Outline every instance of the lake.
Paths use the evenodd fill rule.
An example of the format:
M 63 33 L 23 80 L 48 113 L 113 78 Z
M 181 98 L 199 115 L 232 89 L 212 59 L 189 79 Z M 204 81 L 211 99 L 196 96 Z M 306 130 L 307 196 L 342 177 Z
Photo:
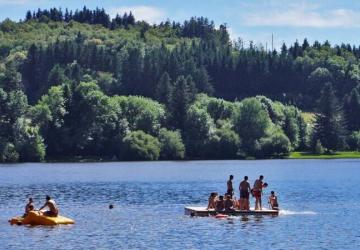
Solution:
M 0 249 L 220 249 L 354 249 L 360 247 L 360 231 L 359 227 L 360 213 L 360 160 L 257 160 L 255 161 L 195 161 L 173 162 L 74 163 L 24 164 L 0 165 Z M 269 186 L 264 192 L 267 197 L 272 189 L 277 193 L 281 209 L 279 217 L 261 216 L 233 217 L 227 219 L 203 218 L 192 218 L 184 215 L 184 205 L 206 205 L 209 193 L 215 191 L 223 194 L 226 190 L 226 182 L 230 174 L 234 175 L 234 185 L 236 190 L 244 175 L 248 175 L 251 184 L 262 173 Z M 59 205 L 61 215 L 72 218 L 76 221 L 75 225 L 48 227 L 10 226 L 7 221 L 11 217 L 22 214 L 28 197 L 33 196 L 37 208 L 41 206 L 47 193 L 51 195 Z M 115 208 L 110 211 L 109 204 L 114 204 Z M 255 205 L 252 198 L 251 205 Z

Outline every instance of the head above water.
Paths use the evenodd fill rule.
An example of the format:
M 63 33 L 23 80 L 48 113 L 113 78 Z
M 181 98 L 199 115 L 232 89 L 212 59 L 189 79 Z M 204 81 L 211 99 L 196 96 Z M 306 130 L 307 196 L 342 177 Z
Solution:
M 248 180 L 248 176 L 244 176 L 244 180 L 247 181 Z
M 267 188 L 265 187 L 268 187 L 268 183 L 264 183 L 263 186 L 263 187 Z
M 30 196 L 29 201 L 29 202 L 33 202 L 33 200 Z
M 262 180 L 264 179 L 264 176 L 262 175 L 260 175 L 259 179 Z
M 274 195 L 276 193 L 273 191 L 271 191 L 271 195 Z
M 219 198 L 221 200 L 223 200 L 224 196 L 220 195 Z
M 46 195 L 46 199 L 47 201 L 51 200 L 51 197 L 48 195 Z
M 229 178 L 231 180 L 235 177 L 232 175 L 230 175 Z

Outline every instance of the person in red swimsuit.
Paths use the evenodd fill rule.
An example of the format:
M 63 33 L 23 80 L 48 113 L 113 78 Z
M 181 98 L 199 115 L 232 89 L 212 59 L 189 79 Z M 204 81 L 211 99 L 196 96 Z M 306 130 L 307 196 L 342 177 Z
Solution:
M 268 187 L 267 186 L 266 182 L 264 185 L 263 182 L 264 176 L 262 175 L 260 175 L 259 179 L 257 179 L 254 183 L 254 184 L 252 192 L 254 197 L 255 197 L 255 210 L 262 210 L 262 203 L 261 198 L 262 194 L 262 190 L 264 187 Z

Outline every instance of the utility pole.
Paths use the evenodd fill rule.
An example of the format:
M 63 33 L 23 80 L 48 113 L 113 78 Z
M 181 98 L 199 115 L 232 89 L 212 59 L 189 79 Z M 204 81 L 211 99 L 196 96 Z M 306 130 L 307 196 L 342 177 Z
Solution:
M 274 51 L 274 47 L 273 38 L 273 32 L 272 34 L 272 53 Z

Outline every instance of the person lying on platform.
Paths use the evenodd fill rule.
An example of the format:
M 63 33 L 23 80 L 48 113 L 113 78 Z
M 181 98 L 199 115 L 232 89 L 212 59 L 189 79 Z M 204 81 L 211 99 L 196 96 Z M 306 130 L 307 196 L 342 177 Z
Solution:
M 212 193 L 211 193 L 209 198 L 208 200 L 208 204 L 207 209 L 215 209 L 216 207 L 217 195 L 218 194 L 214 192 Z
M 216 211 L 223 211 L 225 207 L 224 204 L 224 199 L 222 198 L 225 198 L 221 195 L 220 195 L 218 200 L 216 202 L 216 208 L 215 206 Z
M 272 209 L 275 210 L 279 210 L 279 207 L 278 203 L 277 196 L 276 196 L 274 191 L 271 191 L 271 195 L 269 197 L 269 203 Z
M 25 212 L 23 216 L 24 217 L 26 217 L 27 216 L 29 212 L 34 210 L 33 199 L 31 198 L 29 198 L 28 202 L 25 207 Z
M 231 195 L 227 195 L 226 198 L 225 202 L 224 200 L 224 205 L 225 211 L 233 211 L 234 209 L 234 203 L 231 197 Z
M 47 195 L 46 197 L 46 201 L 45 204 L 38 210 L 40 211 L 46 207 L 50 208 L 49 209 L 48 211 L 43 212 L 43 215 L 53 217 L 57 217 L 58 215 L 58 209 L 56 204 L 54 200 L 52 200 L 50 196 Z

